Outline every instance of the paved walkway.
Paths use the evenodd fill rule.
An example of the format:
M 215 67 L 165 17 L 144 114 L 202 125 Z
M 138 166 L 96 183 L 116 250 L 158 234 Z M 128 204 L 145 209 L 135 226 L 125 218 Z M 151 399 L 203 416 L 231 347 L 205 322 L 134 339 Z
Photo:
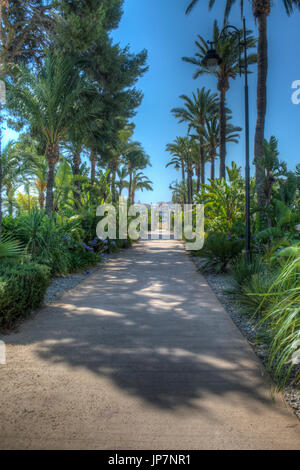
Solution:
M 178 242 L 170 241 L 146 241 L 119 255 L 77 287 L 67 293 L 53 305 L 40 310 L 35 317 L 22 325 L 19 332 L 3 338 L 8 343 L 7 366 L 0 366 L 0 449 L 7 449 L 175 449 L 300 449 L 300 423 L 279 397 L 272 401 L 270 384 L 251 348 L 227 315 L 204 279 L 196 271 L 194 264 Z

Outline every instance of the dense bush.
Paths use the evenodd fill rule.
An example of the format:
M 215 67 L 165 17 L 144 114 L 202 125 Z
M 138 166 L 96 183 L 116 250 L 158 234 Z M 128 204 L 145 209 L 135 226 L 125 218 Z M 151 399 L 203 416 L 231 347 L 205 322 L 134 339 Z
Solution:
M 131 240 L 100 240 L 96 235 L 92 240 L 90 235 L 95 225 L 95 219 L 78 216 L 65 217 L 61 215 L 54 215 L 51 219 L 42 211 L 35 210 L 17 218 L 7 217 L 3 218 L 3 228 L 4 234 L 0 243 L 0 256 L 2 263 L 0 270 L 0 328 L 10 328 L 18 321 L 27 316 L 29 312 L 40 304 L 43 298 L 51 277 L 65 275 L 71 272 L 80 271 L 98 263 L 109 253 L 117 252 L 122 248 L 131 246 Z
M 243 255 L 234 260 L 229 268 L 229 272 L 232 276 L 236 283 L 239 287 L 248 282 L 253 275 L 258 274 L 264 273 L 267 269 L 267 265 L 263 258 L 260 255 L 254 254 L 251 257 L 251 263 L 244 253 Z
M 210 233 L 206 240 L 203 248 L 195 253 L 198 256 L 209 259 L 205 265 L 204 269 L 214 268 L 217 272 L 225 271 L 229 263 L 235 259 L 242 251 L 244 247 L 244 240 L 236 240 L 229 237 L 225 234 L 221 233 Z
M 2 264 L 0 267 L 0 328 L 8 328 L 12 326 L 19 320 L 27 316 L 31 310 L 39 306 L 43 299 L 46 290 L 49 284 L 50 275 L 49 268 L 35 263 L 29 263 L 21 264 Z
M 27 254 L 33 262 L 45 265 L 49 267 L 51 276 L 56 276 L 65 275 L 73 271 L 78 271 L 95 264 L 101 260 L 101 255 L 96 253 L 101 250 L 101 244 L 96 244 L 96 247 L 84 242 L 87 238 L 83 227 L 87 222 L 80 217 L 65 217 L 57 215 L 50 219 L 43 211 L 33 211 L 25 215 L 13 219 L 10 217 L 4 218 L 3 227 L 5 233 L 9 235 L 14 234 L 23 245 Z
M 232 264 L 230 271 L 233 278 L 232 286 L 225 291 L 232 296 L 239 303 L 241 312 L 257 317 L 257 324 L 260 328 L 260 337 L 269 347 L 269 366 L 278 383 L 282 386 L 300 361 L 300 262 L 298 247 L 290 247 L 282 250 L 274 257 L 272 264 L 267 263 L 264 259 L 258 256 L 253 257 L 251 263 L 248 263 L 245 257 L 241 257 Z M 300 374 L 298 370 L 295 380 L 300 382 Z
M 300 258 L 288 261 L 275 279 L 269 291 L 271 295 L 271 300 L 266 304 L 263 299 L 261 307 L 264 311 L 264 315 L 261 324 L 265 327 L 270 340 L 270 346 L 269 365 L 272 369 L 278 381 L 281 385 L 285 384 L 292 371 L 295 370 L 296 374 L 294 381 L 300 383 L 300 309 Z M 299 369 L 294 369 L 296 365 Z

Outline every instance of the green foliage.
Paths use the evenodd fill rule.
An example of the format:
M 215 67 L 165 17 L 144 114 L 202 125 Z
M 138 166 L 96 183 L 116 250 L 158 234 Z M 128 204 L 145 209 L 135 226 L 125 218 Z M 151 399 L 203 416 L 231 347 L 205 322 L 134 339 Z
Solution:
M 266 295 L 271 296 L 272 300 L 267 306 L 263 301 L 264 315 L 261 323 L 265 326 L 270 339 L 270 347 L 269 366 L 273 371 L 278 380 L 280 385 L 284 385 L 289 377 L 294 366 L 300 362 L 300 268 L 300 258 L 289 261 L 279 273 Z M 299 373 L 293 381 L 300 382 L 300 374 Z M 272 295 L 274 291 L 277 292 L 277 296 Z
M 259 255 L 253 254 L 250 261 L 244 253 L 243 255 L 234 260 L 229 268 L 229 272 L 233 278 L 239 288 L 245 284 L 247 284 L 252 276 L 258 274 L 265 272 L 267 269 L 267 265 L 263 258 Z
M 1 262 L 5 261 L 9 259 L 12 260 L 16 260 L 20 258 L 24 255 L 24 251 L 22 247 L 18 241 L 8 236 L 2 236 L 0 239 L 0 258 Z
M 20 320 L 25 318 L 32 310 L 40 305 L 44 297 L 44 295 L 49 283 L 49 268 L 35 263 L 28 263 L 24 264 L 12 265 L 0 264 L 0 328 L 10 328 L 16 324 Z
M 49 218 L 44 212 L 36 210 L 16 219 L 4 219 L 4 227 L 5 233 L 9 234 L 14 233 L 24 246 L 26 252 L 32 261 L 46 265 L 50 268 L 51 276 L 64 275 L 71 271 L 81 270 L 100 261 L 100 257 L 89 247 L 84 243 L 83 239 L 93 240 L 96 229 L 96 218 L 93 219 L 93 236 L 89 238 L 89 234 L 85 232 L 86 227 L 85 220 L 77 216 L 68 218 L 59 215 Z
M 221 233 L 210 233 L 208 236 L 202 249 L 196 252 L 196 255 L 200 257 L 207 258 L 208 260 L 203 269 L 208 269 L 213 268 L 217 272 L 222 272 L 226 271 L 228 264 L 234 260 L 242 251 L 244 247 L 244 240 L 236 240 L 232 239 L 225 234 Z
M 287 260 L 291 259 L 295 259 L 300 258 L 300 246 L 290 246 L 282 249 L 276 254 L 275 259 L 277 258 L 281 258 Z
M 228 182 L 223 179 L 210 180 L 210 184 L 203 185 L 202 193 L 196 197 L 196 202 L 201 203 L 205 205 L 205 209 L 206 231 L 214 231 L 227 233 L 233 236 L 240 235 L 234 231 L 244 221 L 245 209 L 245 191 L 244 182 L 241 173 L 241 169 L 232 161 L 231 168 L 227 166 Z
M 277 290 L 270 291 L 277 273 L 269 270 L 263 270 L 262 272 L 254 274 L 246 282 L 241 285 L 239 290 L 236 291 L 234 297 L 241 306 L 243 312 L 249 315 L 256 316 L 263 315 L 264 309 L 268 304 L 273 304 L 277 297 Z
M 234 279 L 232 287 L 226 291 L 239 303 L 242 313 L 258 317 L 258 325 L 262 331 L 264 339 L 269 348 L 269 367 L 280 386 L 284 385 L 294 369 L 295 364 L 299 364 L 300 356 L 300 267 L 299 247 L 287 247 L 280 251 L 274 259 L 281 262 L 268 264 L 258 256 L 252 259 L 252 263 L 248 265 L 244 258 L 240 258 L 232 265 L 230 272 Z M 294 380 L 300 382 L 300 374 Z

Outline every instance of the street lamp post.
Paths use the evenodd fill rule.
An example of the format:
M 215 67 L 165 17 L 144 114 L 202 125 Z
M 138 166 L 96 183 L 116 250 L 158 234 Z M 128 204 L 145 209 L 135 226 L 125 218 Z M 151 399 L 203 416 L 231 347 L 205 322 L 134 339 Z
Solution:
M 215 42 L 207 41 L 211 45 L 211 49 L 207 51 L 207 53 L 203 61 L 205 67 L 213 69 L 223 63 L 217 52 L 212 46 L 217 43 L 225 32 L 230 29 L 235 32 L 231 34 L 236 34 L 238 39 L 239 51 L 239 61 L 240 77 L 242 73 L 242 47 L 244 51 L 244 67 L 245 89 L 245 191 L 246 213 L 246 230 L 245 245 L 247 258 L 250 262 L 251 254 L 251 246 L 250 239 L 251 241 L 250 218 L 250 163 L 249 140 L 249 100 L 248 77 L 248 67 L 247 44 L 247 34 L 245 18 L 243 18 L 243 38 L 241 38 L 241 31 L 233 25 L 226 25 L 220 33 L 218 38 Z

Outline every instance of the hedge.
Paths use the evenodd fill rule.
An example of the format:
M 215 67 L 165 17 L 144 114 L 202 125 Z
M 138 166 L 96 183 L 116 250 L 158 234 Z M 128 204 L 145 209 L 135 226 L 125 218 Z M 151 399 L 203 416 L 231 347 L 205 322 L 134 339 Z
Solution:
M 27 264 L 0 265 L 0 328 L 10 328 L 15 325 L 18 321 L 26 317 L 32 310 L 40 305 L 43 300 L 45 293 L 50 281 L 50 271 L 48 267 L 34 263 L 25 263 Z

